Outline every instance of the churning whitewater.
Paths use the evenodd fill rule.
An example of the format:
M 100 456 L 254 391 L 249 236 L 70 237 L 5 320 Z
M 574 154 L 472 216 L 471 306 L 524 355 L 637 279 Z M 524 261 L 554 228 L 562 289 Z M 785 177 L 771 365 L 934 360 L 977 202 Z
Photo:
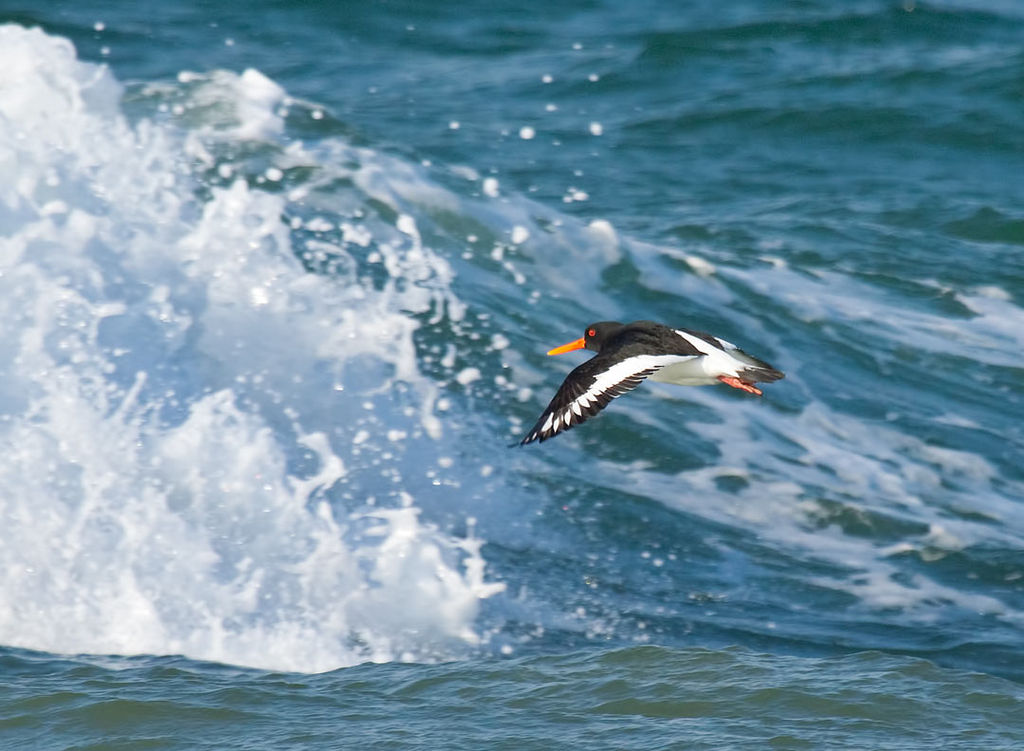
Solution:
M 415 498 L 399 480 L 404 452 L 421 452 L 443 430 L 435 410 L 436 388 L 418 372 L 413 350 L 414 313 L 459 304 L 446 285 L 447 265 L 421 244 L 409 216 L 387 231 L 373 227 L 381 282 L 359 281 L 343 246 L 322 240 L 297 249 L 291 232 L 303 224 L 275 168 L 267 168 L 266 189 L 248 186 L 244 168 L 213 154 L 249 143 L 296 164 L 316 165 L 316 155 L 272 142 L 289 104 L 282 90 L 259 73 L 182 76 L 179 108 L 200 119 L 191 131 L 147 118 L 131 125 L 121 111 L 122 88 L 106 67 L 77 61 L 72 44 L 39 31 L 4 25 L 0 30 L 0 171 L 18 178 L 0 183 L 0 369 L 0 513 L 5 525 L 0 561 L 0 643 L 54 652 L 181 654 L 236 664 L 313 671 L 364 661 L 450 657 L 483 638 L 474 625 L 479 602 L 504 588 L 486 577 L 477 539 L 449 534 L 420 519 Z M 303 251 L 315 260 L 330 257 L 332 276 L 311 273 L 300 261 Z M 365 446 L 367 434 L 401 433 L 403 440 Z M 340 497 L 346 485 L 369 489 L 357 505 Z M 202 179 L 212 166 L 223 181 L 215 187 Z M 354 222 L 341 230 L 357 235 L 371 230 Z M 388 396 L 397 387 L 405 394 L 400 405 Z

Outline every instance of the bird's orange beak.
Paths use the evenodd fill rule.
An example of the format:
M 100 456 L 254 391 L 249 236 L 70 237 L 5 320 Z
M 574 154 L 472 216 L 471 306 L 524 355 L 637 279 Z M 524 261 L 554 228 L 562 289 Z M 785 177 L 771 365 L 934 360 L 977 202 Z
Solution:
M 579 339 L 552 349 L 546 353 L 549 355 L 557 355 L 579 349 L 585 348 L 585 338 L 581 337 Z

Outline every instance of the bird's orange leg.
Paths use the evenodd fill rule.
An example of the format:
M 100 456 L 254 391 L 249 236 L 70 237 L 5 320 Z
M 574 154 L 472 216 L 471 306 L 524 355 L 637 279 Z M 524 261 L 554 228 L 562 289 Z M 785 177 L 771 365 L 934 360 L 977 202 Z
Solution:
M 752 384 L 741 380 L 737 377 L 725 376 L 719 376 L 718 380 L 732 387 L 757 395 L 761 395 L 764 393 Z

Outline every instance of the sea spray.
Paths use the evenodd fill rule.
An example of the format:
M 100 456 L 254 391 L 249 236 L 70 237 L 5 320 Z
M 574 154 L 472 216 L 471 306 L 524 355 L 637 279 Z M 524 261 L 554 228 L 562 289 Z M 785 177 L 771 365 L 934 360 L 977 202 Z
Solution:
M 354 435 L 379 435 L 385 425 L 409 437 L 407 444 L 431 440 L 441 429 L 431 405 L 437 389 L 418 373 L 412 342 L 416 314 L 446 295 L 441 263 L 404 224 L 385 242 L 392 258 L 386 284 L 344 284 L 303 267 L 286 223 L 287 198 L 236 177 L 217 186 L 202 182 L 203 154 L 215 152 L 219 143 L 150 119 L 130 125 L 120 112 L 121 87 L 105 67 L 78 62 L 71 44 L 37 30 L 0 26 L 0 62 L 10 74 L 0 88 L 0 166 L 15 179 L 0 185 L 0 410 L 0 509 L 4 541 L 0 551 L 0 643 L 57 652 L 174 653 L 240 664 L 292 670 L 324 670 L 365 660 L 438 659 L 458 654 L 482 639 L 474 624 L 478 601 L 503 589 L 485 580 L 479 544 L 422 521 L 413 496 L 391 479 L 401 474 L 402 452 L 389 445 L 390 464 L 365 467 L 344 454 Z M 263 76 L 218 74 L 228 93 L 204 100 L 206 107 L 235 112 L 237 131 L 207 129 L 219 139 L 254 139 L 273 134 L 279 95 Z M 344 368 L 351 357 L 374 364 L 384 380 L 345 394 Z M 345 487 L 355 476 L 367 492 L 342 504 Z M 387 386 L 403 382 L 403 405 L 392 404 Z M 399 284 L 405 257 L 419 272 Z M 432 278 L 428 292 L 415 282 Z

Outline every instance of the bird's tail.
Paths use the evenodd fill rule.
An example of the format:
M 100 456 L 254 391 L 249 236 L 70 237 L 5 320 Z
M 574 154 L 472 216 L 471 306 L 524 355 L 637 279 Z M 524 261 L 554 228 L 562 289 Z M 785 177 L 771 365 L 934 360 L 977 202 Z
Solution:
M 747 354 L 741 350 L 737 350 L 732 353 L 738 360 L 744 363 L 744 368 L 739 374 L 741 379 L 748 382 L 771 382 L 779 380 L 785 377 L 785 374 L 764 361 Z

